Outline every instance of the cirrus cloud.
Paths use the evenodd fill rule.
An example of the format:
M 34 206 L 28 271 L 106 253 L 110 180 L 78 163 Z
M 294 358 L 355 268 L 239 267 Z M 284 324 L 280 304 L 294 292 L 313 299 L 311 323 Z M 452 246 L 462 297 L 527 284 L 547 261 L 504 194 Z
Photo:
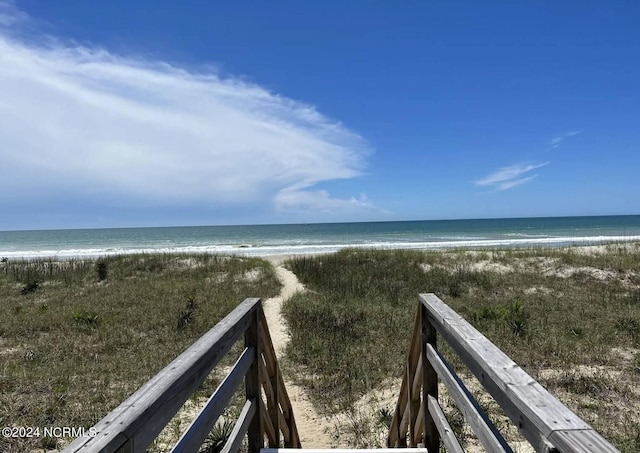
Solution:
M 312 106 L 292 100 L 240 79 L 184 69 L 159 61 L 151 61 L 115 55 L 104 49 L 66 44 L 49 37 L 40 39 L 48 45 L 32 45 L 33 37 L 27 41 L 16 38 L 15 30 L 25 19 L 12 3 L 0 2 L 0 160 L 0 204 L 11 193 L 19 192 L 27 200 L 41 195 L 84 198 L 95 196 L 140 205 L 158 204 L 167 205 L 195 204 L 248 206 L 268 202 L 274 211 L 301 210 L 335 211 L 359 209 L 374 212 L 378 209 L 366 198 L 334 198 L 328 192 L 312 189 L 316 184 L 333 180 L 354 178 L 362 174 L 370 148 L 362 138 L 338 122 L 324 116 Z
M 562 143 L 566 139 L 579 134 L 583 131 L 571 131 L 566 133 L 553 137 L 549 143 L 549 148 L 546 150 L 548 151 L 557 149 Z
M 501 168 L 487 176 L 474 182 L 478 186 L 492 187 L 496 190 L 505 190 L 524 184 L 533 180 L 538 175 L 527 175 L 530 171 L 540 168 L 549 164 L 548 162 L 537 164 L 529 164 L 521 163 Z

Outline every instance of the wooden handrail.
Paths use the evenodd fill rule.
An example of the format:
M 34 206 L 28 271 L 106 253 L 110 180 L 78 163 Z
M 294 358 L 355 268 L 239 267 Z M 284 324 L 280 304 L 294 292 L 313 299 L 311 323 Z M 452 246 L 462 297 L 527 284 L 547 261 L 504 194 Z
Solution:
M 459 452 L 463 451 L 440 406 L 437 393 L 438 381 L 443 383 L 486 451 L 495 452 L 510 452 L 511 448 L 465 385 L 437 348 L 436 333 L 447 342 L 530 443 L 539 453 L 619 452 L 591 427 L 554 397 L 505 354 L 459 315 L 433 294 L 421 294 L 406 367 L 387 442 L 387 447 L 406 447 L 408 434 L 410 447 L 422 444 L 431 452 L 438 452 L 441 439 L 447 451 Z M 420 407 L 417 417 L 411 416 L 416 404 Z
M 244 335 L 245 347 L 235 364 L 174 447 L 173 452 L 197 452 L 243 380 L 245 384 L 246 401 L 234 428 L 224 448 L 223 452 L 236 452 L 246 434 L 250 453 L 259 453 L 267 436 L 269 448 L 279 448 L 281 432 L 285 447 L 301 448 L 300 442 L 290 401 L 285 388 L 262 308 L 261 300 L 257 298 L 247 299 L 202 337 L 119 406 L 94 426 L 95 436 L 77 438 L 62 453 L 99 452 L 114 452 L 123 453 L 144 452 L 190 396 L 194 393 L 235 342 Z M 262 396 L 263 390 L 267 398 L 266 410 Z
M 268 414 L 272 425 L 275 429 L 276 438 L 269 440 L 269 448 L 279 448 L 279 434 L 282 433 L 284 438 L 284 446 L 288 448 L 301 448 L 301 445 L 291 404 L 279 366 L 269 331 L 266 319 L 262 310 L 260 310 L 262 334 L 262 352 L 264 361 L 268 374 L 268 380 L 270 384 L 271 390 L 274 394 L 270 404 L 268 399 Z

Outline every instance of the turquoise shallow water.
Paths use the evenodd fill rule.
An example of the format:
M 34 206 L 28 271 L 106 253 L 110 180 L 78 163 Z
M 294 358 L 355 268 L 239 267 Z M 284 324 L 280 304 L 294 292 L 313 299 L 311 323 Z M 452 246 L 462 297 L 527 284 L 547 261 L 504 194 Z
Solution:
M 92 257 L 112 254 L 146 252 L 183 252 L 232 253 L 255 256 L 315 253 L 334 251 L 348 247 L 427 249 L 466 247 L 502 247 L 583 245 L 617 241 L 640 240 L 640 215 L 628 216 L 568 217 L 503 219 L 378 222 L 290 225 L 214 226 L 58 230 L 20 231 L 0 231 L 0 256 L 10 258 L 65 257 Z

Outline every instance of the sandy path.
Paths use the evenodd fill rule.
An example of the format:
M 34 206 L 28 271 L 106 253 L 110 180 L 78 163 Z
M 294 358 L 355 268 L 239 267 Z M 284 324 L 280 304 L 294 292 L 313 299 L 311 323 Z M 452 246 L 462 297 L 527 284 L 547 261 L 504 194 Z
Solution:
M 283 376 L 286 388 L 290 398 L 301 442 L 303 448 L 333 448 L 338 447 L 353 448 L 350 433 L 343 433 L 337 439 L 332 439 L 329 433 L 335 432 L 336 424 L 348 425 L 348 421 L 342 413 L 330 419 L 317 413 L 302 387 L 296 385 L 290 380 Z M 297 292 L 304 291 L 304 286 L 300 283 L 295 274 L 282 266 L 283 257 L 268 257 L 274 266 L 279 280 L 283 285 L 280 294 L 276 297 L 268 299 L 263 303 L 263 308 L 276 354 L 279 359 L 283 357 L 286 344 L 289 340 L 287 330 L 280 312 L 283 301 L 290 297 Z M 357 413 L 365 415 L 370 419 L 374 419 L 380 408 L 392 409 L 397 399 L 397 392 L 401 384 L 401 380 L 394 380 L 382 390 L 374 391 L 362 397 L 356 404 Z M 511 443 L 515 453 L 534 453 L 533 449 L 527 441 Z M 470 442 L 465 448 L 470 452 L 481 452 L 485 450 L 476 442 Z M 381 445 L 385 442 L 387 433 L 380 431 L 372 434 L 372 439 L 377 438 Z
M 317 413 L 302 387 L 296 385 L 283 375 L 286 388 L 291 401 L 301 443 L 304 448 L 327 448 L 331 446 L 331 440 L 328 433 L 331 427 L 330 421 Z M 263 308 L 277 357 L 282 358 L 284 354 L 284 349 L 288 339 L 286 327 L 281 316 L 280 309 L 283 301 L 298 291 L 303 291 L 304 287 L 293 273 L 278 263 L 274 263 L 278 278 L 283 286 L 279 296 L 268 299 L 264 302 Z

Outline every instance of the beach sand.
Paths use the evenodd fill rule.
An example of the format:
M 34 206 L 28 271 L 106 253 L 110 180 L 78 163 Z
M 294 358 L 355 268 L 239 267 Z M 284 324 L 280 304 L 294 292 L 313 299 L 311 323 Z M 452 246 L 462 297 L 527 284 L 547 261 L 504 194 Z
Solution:
M 297 385 L 283 373 L 286 389 L 290 398 L 301 444 L 306 448 L 328 448 L 332 446 L 329 434 L 331 427 L 331 421 L 317 412 L 302 387 Z M 280 294 L 276 297 L 268 299 L 264 302 L 264 312 L 278 360 L 281 362 L 285 352 L 285 347 L 288 340 L 287 330 L 280 312 L 282 302 L 297 292 L 304 291 L 304 287 L 292 272 L 284 268 L 281 264 L 286 257 L 274 257 L 269 260 L 276 266 L 277 275 L 283 286 Z
M 323 415 L 316 410 L 303 387 L 295 383 L 293 379 L 287 376 L 285 370 L 283 374 L 286 388 L 290 398 L 301 442 L 303 448 L 353 448 L 352 439 L 344 430 L 353 414 L 340 413 L 329 416 Z M 283 254 L 260 257 L 272 263 L 282 287 L 278 296 L 263 301 L 264 312 L 278 360 L 282 362 L 289 336 L 281 311 L 283 302 L 297 292 L 305 291 L 305 287 L 298 279 L 295 274 L 284 267 L 284 263 L 289 259 L 306 255 Z M 353 407 L 356 415 L 373 419 L 380 408 L 394 408 L 400 387 L 400 380 L 389 382 L 380 389 L 363 396 Z M 546 274 L 565 278 L 576 272 L 585 272 L 597 279 L 605 280 L 613 277 L 601 269 L 557 265 L 552 262 L 539 262 L 538 266 L 540 271 Z M 571 247 L 578 254 L 599 254 L 607 251 L 608 246 L 631 250 L 638 245 L 630 243 L 610 246 L 602 245 Z M 514 271 L 511 267 L 488 260 L 472 263 L 473 270 L 490 270 L 500 273 Z M 189 401 L 177 417 L 181 419 L 179 424 L 186 424 L 193 418 L 205 401 L 193 403 Z M 534 451 L 527 442 L 514 442 L 514 451 L 525 453 Z M 472 441 L 466 447 L 469 452 L 483 451 L 480 445 Z M 564 370 L 545 370 L 540 377 L 554 376 Z M 471 391 L 484 396 L 478 382 Z M 590 370 L 576 369 L 575 373 L 582 375 L 594 372 Z M 3 349 L 0 341 L 0 354 L 10 352 Z M 531 291 L 543 291 L 545 288 L 530 288 Z M 472 254 L 485 252 L 481 250 L 465 252 Z M 384 444 L 384 436 L 380 433 L 379 442 Z M 627 354 L 632 357 L 638 352 L 634 350 Z M 163 436 L 157 445 L 164 445 Z
M 389 382 L 382 389 L 370 392 L 354 404 L 354 412 L 350 414 L 335 414 L 328 417 L 320 415 L 311 404 L 303 388 L 286 379 L 287 388 L 290 394 L 298 428 L 302 442 L 303 448 L 326 448 L 331 447 L 354 448 L 352 436 L 344 432 L 350 421 L 350 417 L 357 416 L 374 420 L 380 408 L 395 408 L 401 381 Z M 281 303 L 297 291 L 304 291 L 304 287 L 293 273 L 283 267 L 284 262 L 299 255 L 276 255 L 266 257 L 276 268 L 278 277 L 283 285 L 281 294 L 277 297 L 265 301 L 265 313 L 279 360 L 284 356 L 284 347 L 288 340 L 287 330 L 280 312 Z M 498 273 L 511 273 L 519 266 L 535 266 L 543 275 L 567 278 L 576 273 L 584 273 L 594 279 L 603 281 L 619 278 L 627 286 L 628 276 L 610 275 L 609 271 L 590 267 L 566 265 L 543 257 L 534 263 L 516 263 L 515 267 L 490 260 L 480 260 L 470 264 L 472 269 L 480 271 L 489 270 Z M 637 250 L 637 243 L 626 243 L 621 244 L 566 247 L 577 254 L 596 255 L 617 250 L 628 252 Z M 529 453 L 534 451 L 533 447 L 519 435 L 516 428 L 504 417 L 502 423 L 509 428 L 505 434 L 515 452 Z M 488 405 L 492 400 L 476 379 L 468 376 L 473 393 Z M 469 436 L 465 451 L 478 452 L 485 451 L 469 431 Z M 545 375 L 554 375 L 568 371 L 550 369 L 543 372 L 540 377 L 544 383 Z M 573 372 L 580 376 L 590 373 L 577 367 Z M 380 435 L 378 441 L 384 446 L 385 436 L 381 433 L 375 433 Z M 464 252 L 471 254 L 484 253 L 484 249 Z M 543 291 L 545 288 L 529 288 L 525 291 Z M 626 355 L 633 357 L 638 351 L 634 349 Z M 575 397 L 564 395 L 567 401 Z

